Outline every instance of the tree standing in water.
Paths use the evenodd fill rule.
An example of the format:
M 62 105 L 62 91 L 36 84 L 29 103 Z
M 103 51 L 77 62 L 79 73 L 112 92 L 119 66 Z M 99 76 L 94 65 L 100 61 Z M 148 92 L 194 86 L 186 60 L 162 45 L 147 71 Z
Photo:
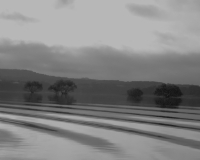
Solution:
M 162 96 L 166 98 L 175 97 L 181 97 L 183 95 L 179 87 L 175 85 L 171 84 L 161 84 L 161 85 L 157 87 L 154 93 L 156 96 Z
M 66 95 L 70 92 L 74 91 L 77 87 L 75 83 L 73 81 L 69 80 L 64 80 L 62 79 L 55 82 L 55 83 L 48 88 L 48 90 L 53 91 L 58 95 L 60 92 L 61 94 L 62 95 Z
M 127 91 L 128 96 L 134 98 L 138 98 L 142 96 L 143 94 L 142 90 L 138 88 L 133 88 Z
M 42 83 L 35 81 L 30 81 L 26 82 L 24 86 L 24 90 L 25 90 L 31 93 L 32 94 L 36 92 L 42 91 L 43 87 Z

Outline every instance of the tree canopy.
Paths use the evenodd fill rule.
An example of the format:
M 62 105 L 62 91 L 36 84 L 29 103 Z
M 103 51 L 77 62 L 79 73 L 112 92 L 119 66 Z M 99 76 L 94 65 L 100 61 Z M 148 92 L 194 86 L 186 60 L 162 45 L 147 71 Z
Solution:
M 57 94 L 61 93 L 62 95 L 66 95 L 70 92 L 74 91 L 77 87 L 75 83 L 73 81 L 69 80 L 65 80 L 61 79 L 61 80 L 56 81 L 53 85 L 49 86 L 48 90 L 53 91 Z
M 42 83 L 35 81 L 30 81 L 26 82 L 24 86 L 24 90 L 25 90 L 31 93 L 32 94 L 36 92 L 38 92 L 42 90 L 43 88 L 43 87 Z
M 181 97 L 183 95 L 179 87 L 175 85 L 171 84 L 161 84 L 161 85 L 157 87 L 154 93 L 154 94 L 158 96 L 162 96 L 166 98 L 175 97 Z
M 141 97 L 143 95 L 143 91 L 142 93 L 141 89 L 137 88 L 133 88 L 129 90 L 128 89 L 127 93 L 129 97 L 136 97 L 134 98 L 138 97 Z

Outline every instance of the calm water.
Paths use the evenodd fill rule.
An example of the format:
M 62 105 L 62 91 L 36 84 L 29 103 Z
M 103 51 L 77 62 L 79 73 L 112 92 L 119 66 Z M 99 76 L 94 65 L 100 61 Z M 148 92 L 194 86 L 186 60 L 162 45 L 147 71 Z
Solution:
M 123 95 L 72 94 L 65 97 L 55 95 L 47 93 L 30 95 L 26 93 L 0 92 L 0 150 L 0 160 L 82 160 L 162 160 L 199 160 L 200 154 L 200 98 L 164 99 L 156 97 L 145 96 L 140 99 L 131 99 Z M 69 105 L 61 106 L 64 104 L 77 104 L 75 105 Z
M 8 118 L 14 121 L 13 122 L 7 123 L 0 123 L 0 145 L 1 149 L 0 156 L 0 160 L 67 160 L 65 159 L 74 160 L 142 160 L 199 160 L 200 154 L 200 150 L 195 148 L 168 142 L 135 134 L 131 134 L 87 126 L 63 122 L 27 117 L 7 115 L 8 114 L 2 115 L 1 113 L 0 117 Z M 19 125 L 14 124 L 22 121 L 23 123 Z M 39 130 L 37 126 L 40 126 Z
M 27 93 L 17 92 L 0 92 L 0 101 L 14 101 L 27 102 L 46 103 L 67 104 L 81 103 L 98 104 L 105 104 L 122 105 L 143 106 L 149 106 L 147 107 L 156 106 L 162 108 L 181 108 L 181 106 L 193 107 L 198 108 L 196 107 L 200 107 L 200 98 L 196 97 L 184 98 L 176 98 L 167 100 L 165 99 L 152 96 L 143 96 L 142 98 L 136 99 L 131 99 L 126 97 L 128 96 L 124 95 L 119 95 L 99 94 L 77 94 L 73 93 L 68 96 L 56 96 L 52 93 L 43 93 L 39 94 L 31 95 Z
M 124 95 L 118 95 L 72 94 L 66 97 L 57 97 L 52 94 L 38 94 L 32 95 L 21 93 L 0 92 L 0 97 L 0 156 L 0 160 L 81 160 L 174 160 L 199 160 L 200 154 L 200 110 L 198 102 L 199 98 L 171 99 L 166 99 L 151 97 L 144 97 L 141 99 L 129 99 Z M 80 105 L 83 103 L 89 103 L 93 105 Z M 61 105 L 59 104 L 75 104 L 77 105 Z

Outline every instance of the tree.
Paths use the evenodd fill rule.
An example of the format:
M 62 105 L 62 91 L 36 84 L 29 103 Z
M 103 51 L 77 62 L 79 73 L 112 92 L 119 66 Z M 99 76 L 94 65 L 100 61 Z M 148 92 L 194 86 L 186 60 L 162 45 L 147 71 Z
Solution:
M 61 80 L 63 79 L 56 81 L 55 83 L 48 88 L 48 90 L 53 91 L 57 94 L 61 93 L 61 95 L 66 95 L 70 92 L 74 91 L 77 87 L 75 83 L 73 81 L 69 80 Z
M 128 89 L 127 93 L 129 97 L 132 97 L 137 98 L 142 96 L 143 94 L 143 92 L 138 88 L 133 88 L 129 90 Z
M 49 86 L 48 90 L 50 91 L 54 91 L 57 96 L 59 93 L 59 89 L 57 84 L 52 84 L 54 85 Z
M 182 95 L 182 93 L 179 87 L 175 85 L 171 84 L 161 84 L 161 85 L 157 87 L 154 93 L 154 94 L 158 96 L 162 96 L 166 98 L 175 97 L 181 97 Z
M 36 92 L 38 92 L 42 90 L 43 88 L 43 87 L 42 83 L 35 81 L 29 81 L 27 82 L 26 82 L 24 86 L 24 90 L 28 91 L 32 94 Z

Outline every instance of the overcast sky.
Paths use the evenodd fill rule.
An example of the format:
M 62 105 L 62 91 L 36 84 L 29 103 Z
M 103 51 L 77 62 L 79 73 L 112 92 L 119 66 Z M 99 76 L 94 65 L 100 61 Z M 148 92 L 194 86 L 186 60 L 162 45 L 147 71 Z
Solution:
M 200 84 L 200 0 L 0 0 L 0 68 L 27 69 L 42 73 L 59 76 L 64 76 L 74 78 L 81 78 L 86 77 L 96 79 L 108 79 L 130 81 L 138 80 L 145 81 L 158 81 L 171 83 L 192 84 Z

